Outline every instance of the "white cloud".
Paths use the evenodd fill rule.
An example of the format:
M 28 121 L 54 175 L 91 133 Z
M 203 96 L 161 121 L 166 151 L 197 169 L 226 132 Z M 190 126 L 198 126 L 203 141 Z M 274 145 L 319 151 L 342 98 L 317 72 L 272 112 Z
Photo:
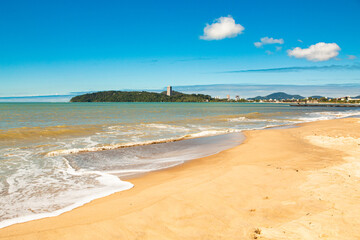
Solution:
M 340 48 L 336 43 L 329 43 L 319 42 L 318 44 L 312 45 L 308 48 L 303 49 L 299 47 L 297 47 L 291 50 L 287 50 L 288 54 L 288 56 L 298 58 L 306 58 L 307 60 L 316 62 L 319 61 L 326 61 L 332 58 L 334 58 L 339 54 Z
M 283 44 L 284 42 L 284 40 L 282 39 L 277 39 L 266 37 L 264 37 L 260 39 L 260 42 L 256 42 L 253 44 L 257 47 L 262 47 L 263 45 L 270 44 Z
M 269 55 L 272 55 L 274 53 L 268 50 L 264 51 Z
M 276 46 L 276 51 L 281 51 L 282 50 L 282 46 Z
M 348 59 L 353 60 L 357 58 L 355 55 L 347 55 Z
M 226 38 L 232 38 L 242 33 L 242 32 L 245 28 L 241 25 L 240 24 L 236 24 L 234 19 L 229 15 L 228 17 L 221 17 L 217 19 L 214 20 L 214 23 L 210 24 L 206 24 L 206 27 L 204 29 L 204 35 L 199 37 L 201 38 L 199 39 L 208 40 L 220 40 Z
M 301 43 L 302 43 L 304 42 L 300 39 L 296 40 Z

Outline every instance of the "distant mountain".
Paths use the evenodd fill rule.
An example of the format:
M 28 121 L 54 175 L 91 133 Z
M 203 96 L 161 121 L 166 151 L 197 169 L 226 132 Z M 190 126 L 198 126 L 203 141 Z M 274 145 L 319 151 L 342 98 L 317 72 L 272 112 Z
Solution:
M 266 96 L 258 96 L 254 98 L 248 98 L 251 100 L 265 100 L 274 99 L 278 100 L 295 99 L 304 99 L 304 97 L 299 95 L 292 95 L 282 92 L 275 92 L 277 93 L 273 93 Z
M 59 95 L 42 95 L 26 96 L 22 96 L 4 97 L 0 97 L 0 102 L 69 102 L 70 99 L 75 96 L 82 94 L 88 93 L 90 92 L 70 92 L 69 94 Z
M 53 95 L 33 96 L 27 96 L 7 97 L 0 97 L 0 102 L 68 102 L 71 98 L 75 96 L 75 95 L 70 94 L 68 95 Z

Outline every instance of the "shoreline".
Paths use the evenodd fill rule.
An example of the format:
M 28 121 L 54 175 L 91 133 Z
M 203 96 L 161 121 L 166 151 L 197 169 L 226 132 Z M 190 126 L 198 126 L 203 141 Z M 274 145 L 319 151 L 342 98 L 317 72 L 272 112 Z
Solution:
M 0 230 L 7 227 L 14 225 L 36 220 L 47 218 L 55 217 L 85 205 L 97 199 L 103 198 L 113 194 L 133 188 L 134 186 L 130 181 L 135 178 L 138 178 L 147 174 L 172 168 L 185 163 L 196 159 L 210 156 L 239 145 L 245 140 L 245 136 L 240 132 L 233 131 L 235 132 L 226 132 L 216 135 L 202 136 L 189 138 L 183 137 L 175 139 L 171 139 L 155 141 L 151 143 L 140 143 L 136 145 L 116 147 L 115 149 L 100 150 L 96 152 L 100 154 L 105 151 L 113 151 L 130 148 L 154 147 L 154 145 L 165 145 L 172 144 L 178 145 L 177 148 L 181 148 L 181 144 L 190 144 L 186 142 L 191 142 L 196 145 L 202 145 L 204 141 L 206 146 L 211 146 L 219 149 L 214 152 L 203 152 L 197 156 L 183 156 L 181 162 L 175 163 L 172 165 L 153 170 L 135 173 L 128 175 L 120 176 L 114 173 L 111 173 L 99 171 L 93 171 L 87 170 L 87 172 L 93 172 L 99 174 L 101 177 L 117 179 L 117 182 L 121 184 L 118 188 L 109 191 L 101 192 L 93 196 L 83 199 L 63 208 L 50 212 L 34 214 L 35 215 L 28 215 L 5 220 L 0 223 Z M 229 143 L 230 140 L 235 141 L 230 146 L 220 147 L 226 143 Z M 71 170 L 75 169 L 70 165 L 68 160 L 64 159 Z M 88 152 L 80 152 L 75 154 L 91 153 L 92 151 Z M 222 144 L 218 143 L 214 145 L 215 141 L 220 141 Z M 234 139 L 236 135 L 236 140 Z
M 299 153 L 298 146 L 300 142 L 300 146 L 310 150 L 309 155 L 313 154 L 310 159 L 315 159 L 317 150 L 313 153 L 314 144 L 310 144 L 306 141 L 300 138 L 304 136 L 303 130 L 305 129 L 305 135 L 311 133 L 309 136 L 314 137 L 319 135 L 312 133 L 322 130 L 322 134 L 327 134 L 327 129 L 336 129 L 337 122 L 345 126 L 338 126 L 344 133 L 348 131 L 347 135 L 357 133 L 351 133 L 355 129 L 347 129 L 353 125 L 357 126 L 360 119 L 352 118 L 345 118 L 341 119 L 296 124 L 300 127 L 295 128 L 277 129 L 268 128 L 267 131 L 255 130 L 245 131 L 246 139 L 241 145 L 204 158 L 196 159 L 174 167 L 162 170 L 151 172 L 139 177 L 130 180 L 136 186 L 128 191 L 121 191 L 106 197 L 94 200 L 80 207 L 65 213 L 57 217 L 45 218 L 33 221 L 17 224 L 0 229 L 0 238 L 16 239 L 18 237 L 31 239 L 39 237 L 49 236 L 53 239 L 59 238 L 63 239 L 70 238 L 70 234 L 67 229 L 71 232 L 81 234 L 78 236 L 86 236 L 90 238 L 91 226 L 108 221 L 122 222 L 126 230 L 112 229 L 115 233 L 105 233 L 114 236 L 120 236 L 131 239 L 134 235 L 126 225 L 125 219 L 118 219 L 118 216 L 141 214 L 137 217 L 143 217 L 145 212 L 141 211 L 155 204 L 156 206 L 158 201 L 162 202 L 163 198 L 167 199 L 171 198 L 173 193 L 177 196 L 174 200 L 175 213 L 170 207 L 169 211 L 172 214 L 173 218 L 179 221 L 178 217 L 182 214 L 182 210 L 187 211 L 192 210 L 183 206 L 189 204 L 199 211 L 197 205 L 194 206 L 189 200 L 208 206 L 211 214 L 206 217 L 205 225 L 203 221 L 197 222 L 200 226 L 212 226 L 211 222 L 218 213 L 212 204 L 219 204 L 223 200 L 227 201 L 234 194 L 221 194 L 221 196 L 214 196 L 207 190 L 217 190 L 208 186 L 208 182 L 214 181 L 220 178 L 226 182 L 233 180 L 239 180 L 236 176 L 227 174 L 229 179 L 222 179 L 225 170 L 232 172 L 234 167 L 246 176 L 240 176 L 236 173 L 239 178 L 250 177 L 248 172 L 238 168 L 240 167 L 249 168 L 250 172 L 254 170 L 250 166 L 260 164 L 266 174 L 271 175 L 273 174 L 267 170 L 268 165 L 279 164 L 274 160 L 274 156 L 264 157 L 264 153 L 259 154 L 259 143 L 262 151 L 274 152 L 274 148 L 284 149 L 285 155 L 291 156 L 294 152 Z M 336 149 L 336 161 L 328 161 L 325 163 L 320 163 L 316 162 L 315 166 L 309 166 L 313 163 L 309 162 L 303 166 L 294 166 L 286 171 L 286 177 L 293 178 L 292 174 L 301 172 L 300 168 L 317 169 L 319 164 L 329 166 L 343 162 L 342 157 L 347 154 L 340 154 Z M 136 221 L 132 221 L 132 227 L 130 229 L 136 229 L 141 232 L 144 227 L 151 232 L 160 232 L 158 228 L 152 229 L 152 227 L 139 223 L 137 226 Z M 191 189 L 190 198 L 186 198 L 181 191 L 174 190 L 174 185 L 189 193 L 189 188 L 185 188 L 180 183 L 184 184 Z M 257 211 L 252 208 L 244 213 L 240 211 L 239 215 L 242 217 L 256 215 Z M 167 217 L 162 213 L 151 215 L 145 213 L 145 218 L 150 219 L 154 216 L 159 220 Z M 203 192 L 208 196 L 216 200 L 209 204 L 202 196 L 197 194 L 197 191 Z M 252 198 L 255 206 L 260 200 L 253 197 L 249 198 L 243 198 L 241 199 L 251 205 L 250 199 Z M 242 235 L 246 238 L 253 234 L 248 228 L 243 226 L 242 229 L 247 233 Z M 115 211 L 117 214 L 112 213 L 112 206 L 117 206 L 125 203 L 128 208 L 123 206 Z M 244 183 L 237 187 L 245 189 L 251 193 L 255 189 L 249 188 Z M 145 239 L 151 239 L 161 235 L 152 234 L 148 235 L 145 230 Z M 273 137 L 282 143 L 282 144 L 262 139 L 264 137 L 271 140 Z M 227 211 L 225 216 L 230 215 L 237 221 L 243 222 L 231 213 Z M 326 159 L 326 155 L 328 155 L 335 150 L 326 150 L 322 157 Z M 238 154 L 252 158 L 252 161 L 237 157 Z M 281 162 L 285 162 L 289 165 L 293 165 L 287 159 L 279 158 Z M 195 228 L 202 237 L 204 234 L 201 227 Z M 272 170 L 277 171 L 285 166 L 279 166 L 275 168 L 270 167 Z M 164 209 L 164 206 L 171 207 L 168 200 L 160 209 Z M 275 160 L 278 155 L 284 156 L 284 153 L 275 152 Z M 290 143 L 282 139 L 277 139 L 280 137 L 287 137 Z M 275 175 L 273 180 L 277 180 L 279 184 L 283 184 Z M 270 195 L 269 188 L 261 189 Z M 266 181 L 257 180 L 267 187 Z M 269 231 L 259 226 L 265 234 Z M 218 228 L 218 236 L 224 234 Z M 293 204 L 290 200 L 286 206 L 292 206 Z M 235 235 L 225 235 L 228 239 Z M 89 226 L 84 228 L 85 233 L 80 226 Z M 226 159 L 227 163 L 223 164 L 223 159 Z M 262 178 L 255 174 L 254 178 Z M 270 196 L 262 196 L 265 198 L 270 199 Z M 291 209 L 289 214 L 295 214 Z M 73 224 L 72 219 L 78 221 Z M 206 188 L 201 188 L 202 185 L 206 185 Z M 256 186 L 256 188 L 265 188 L 260 186 Z M 295 179 L 296 182 L 302 179 Z M 103 228 L 111 228 L 111 223 L 110 226 Z M 225 188 L 230 188 L 227 184 Z M 168 193 L 163 192 L 168 189 Z M 259 222 L 263 221 L 260 217 Z M 101 227 L 98 231 L 102 232 Z M 245 193 L 239 193 L 241 196 Z M 158 191 L 151 192 L 155 189 Z M 298 155 L 295 159 L 299 159 Z M 265 199 L 261 199 L 261 203 Z M 165 221 L 167 224 L 171 222 Z M 295 138 L 292 137 L 295 133 Z M 255 160 L 253 155 L 256 155 Z M 299 168 L 294 170 L 294 167 Z M 147 198 L 140 198 L 145 196 Z M 257 145 L 256 141 L 259 141 Z M 248 223 L 246 225 L 252 224 Z

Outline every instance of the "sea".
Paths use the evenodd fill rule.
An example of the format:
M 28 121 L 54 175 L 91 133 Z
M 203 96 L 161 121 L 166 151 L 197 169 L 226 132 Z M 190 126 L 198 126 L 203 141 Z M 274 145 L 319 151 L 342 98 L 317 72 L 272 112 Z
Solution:
M 190 160 L 214 154 L 240 144 L 244 139 L 242 131 L 246 130 L 293 126 L 298 123 L 355 116 L 360 115 L 360 108 L 292 107 L 287 104 L 265 103 L 0 103 L 0 228 L 26 221 L 58 215 L 84 204 L 94 199 L 132 188 L 131 178 L 145 173 L 178 165 Z

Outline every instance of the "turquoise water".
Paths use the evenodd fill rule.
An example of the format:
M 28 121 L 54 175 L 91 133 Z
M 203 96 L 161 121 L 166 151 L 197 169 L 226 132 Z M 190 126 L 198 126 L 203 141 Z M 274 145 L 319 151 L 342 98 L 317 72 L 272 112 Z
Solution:
M 267 127 L 287 125 L 302 122 L 330 119 L 356 115 L 360 113 L 359 109 L 335 108 L 316 108 L 290 107 L 285 104 L 241 103 L 0 103 L 0 206 L 0 227 L 37 218 L 55 215 L 81 205 L 95 198 L 105 196 L 114 192 L 132 188 L 132 183 L 120 179 L 138 173 L 142 173 L 176 165 L 190 159 L 212 154 L 241 143 L 241 131 L 249 129 L 262 129 Z M 165 142 L 192 139 L 173 143 Z

